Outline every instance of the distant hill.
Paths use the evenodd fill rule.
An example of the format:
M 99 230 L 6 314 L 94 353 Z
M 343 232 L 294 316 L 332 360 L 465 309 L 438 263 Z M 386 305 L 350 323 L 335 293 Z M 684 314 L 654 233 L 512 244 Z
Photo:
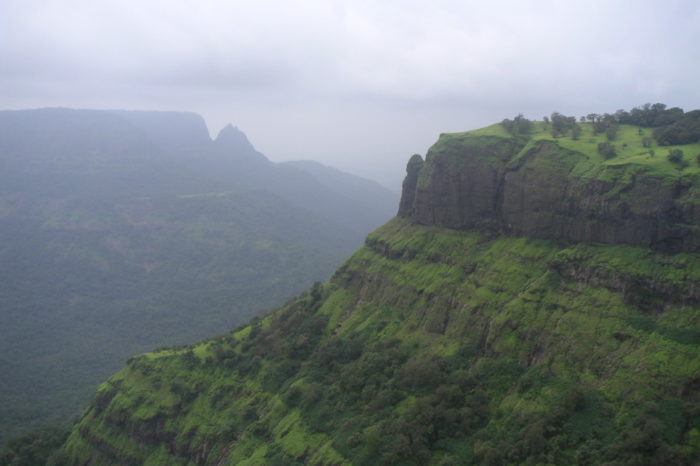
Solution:
M 347 199 L 368 206 L 372 210 L 377 212 L 372 215 L 378 216 L 382 212 L 396 208 L 397 197 L 387 188 L 374 181 L 346 173 L 335 168 L 310 160 L 292 161 L 280 163 L 281 166 L 292 167 L 309 174 L 317 181 L 330 190 Z
M 650 127 L 618 122 L 614 133 L 598 126 L 599 116 L 573 126 L 555 117 L 548 121 L 499 124 L 470 132 L 442 135 L 425 156 L 409 159 L 399 215 L 367 236 L 365 244 L 340 266 L 326 284 L 316 285 L 278 309 L 227 334 L 195 344 L 139 355 L 105 382 L 54 458 L 67 464 L 356 465 L 696 465 L 700 456 L 700 165 L 700 142 L 666 145 L 676 131 L 659 131 L 664 139 L 651 139 Z
M 393 216 L 399 200 L 387 190 L 375 189 L 370 199 L 363 193 L 354 196 L 352 184 L 372 183 L 328 168 L 330 174 L 345 179 L 342 193 L 330 188 L 322 176 L 270 161 L 253 147 L 243 132 L 229 125 L 212 141 L 202 118 L 193 113 L 42 109 L 0 112 L 0 441 L 9 435 L 46 422 L 65 422 L 78 413 L 98 383 L 121 366 L 129 356 L 163 345 L 182 344 L 227 331 L 258 313 L 276 306 L 318 280 L 323 280 L 360 243 L 368 232 Z

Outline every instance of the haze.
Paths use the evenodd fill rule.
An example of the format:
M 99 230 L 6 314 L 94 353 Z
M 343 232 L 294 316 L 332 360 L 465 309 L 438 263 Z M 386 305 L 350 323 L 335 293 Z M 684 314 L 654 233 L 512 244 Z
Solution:
M 480 127 L 521 112 L 533 119 L 555 111 L 574 115 L 627 108 L 647 102 L 660 102 L 689 109 L 700 107 L 700 51 L 700 7 L 696 1 L 492 1 L 300 1 L 50 1 L 4 0 L 0 5 L 0 109 L 48 107 L 149 109 L 192 111 L 204 115 L 213 136 L 229 121 L 243 130 L 256 147 L 273 161 L 312 159 L 377 180 L 397 190 L 410 154 L 424 153 L 440 133 Z

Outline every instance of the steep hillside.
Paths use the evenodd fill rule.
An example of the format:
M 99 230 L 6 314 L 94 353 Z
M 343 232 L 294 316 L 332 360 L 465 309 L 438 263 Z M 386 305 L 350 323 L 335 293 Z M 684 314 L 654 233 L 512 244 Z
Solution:
M 550 206 L 591 183 L 586 199 L 602 208 L 629 202 L 621 178 L 609 178 L 612 163 L 536 131 L 527 138 L 512 137 L 495 127 L 476 132 L 442 137 L 424 160 L 414 155 L 409 164 L 399 216 L 368 236 L 364 246 L 347 260 L 326 284 L 316 286 L 272 313 L 226 335 L 199 344 L 136 356 L 102 386 L 54 460 L 68 464 L 442 464 L 693 464 L 700 455 L 700 257 L 694 247 L 696 223 L 687 223 L 681 241 L 656 250 L 635 237 L 613 236 L 610 241 L 588 242 L 585 237 L 549 235 L 577 222 L 580 207 L 572 196 L 568 210 Z M 678 172 L 667 159 L 649 161 L 650 172 L 639 171 L 633 157 L 619 159 L 622 171 L 632 170 L 646 186 L 642 173 L 687 182 L 689 186 L 671 200 L 692 210 L 697 188 L 694 166 Z M 590 223 L 603 223 L 602 231 L 618 231 L 605 210 L 588 212 Z M 646 215 L 667 221 L 648 191 Z M 634 203 L 626 220 L 636 223 L 641 207 Z M 530 229 L 550 217 L 549 230 Z M 506 194 L 512 181 L 520 196 Z M 511 217 L 521 207 L 527 215 Z
M 362 243 L 365 234 L 393 216 L 395 197 L 387 191 L 375 204 L 335 193 L 306 173 L 267 161 L 239 130 L 229 125 L 212 141 L 202 118 L 189 113 L 103 111 L 47 109 L 43 110 L 0 112 L 0 393 L 0 444 L 11 434 L 48 422 L 66 422 L 81 411 L 99 383 L 117 370 L 129 356 L 164 345 L 185 344 L 220 333 L 282 303 L 316 281 L 326 279 L 344 258 Z
M 74 463 L 109 464 L 124 460 L 127 464 L 262 464 L 377 464 L 448 464 L 544 461 L 566 464 L 617 460 L 626 465 L 642 456 L 655 458 L 656 464 L 683 464 L 699 452 L 700 324 L 697 311 L 700 259 L 693 255 L 666 256 L 627 246 L 579 245 L 563 249 L 545 241 L 489 236 L 414 225 L 398 218 L 370 235 L 366 246 L 352 256 L 325 286 L 317 287 L 274 313 L 226 336 L 193 346 L 138 356 L 103 386 L 70 437 L 65 450 Z

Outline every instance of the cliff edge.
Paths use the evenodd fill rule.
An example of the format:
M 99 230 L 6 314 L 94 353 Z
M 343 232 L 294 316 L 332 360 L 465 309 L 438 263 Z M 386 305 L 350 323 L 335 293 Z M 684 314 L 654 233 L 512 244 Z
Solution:
M 428 152 L 424 164 L 414 156 L 409 162 L 398 215 L 420 225 L 433 225 L 456 229 L 478 229 L 542 239 L 636 245 L 673 253 L 700 251 L 700 171 L 695 160 L 683 168 L 667 159 L 666 153 L 676 147 L 653 148 L 644 134 L 644 129 L 629 125 L 621 126 L 617 156 L 607 159 L 596 150 L 604 139 L 603 135 L 596 136 L 588 125 L 583 124 L 583 134 L 576 140 L 564 137 L 555 138 L 547 134 L 545 123 L 535 123 L 535 130 L 527 136 L 511 136 L 499 125 L 460 134 L 443 134 Z M 698 151 L 698 144 L 679 146 L 691 155 Z

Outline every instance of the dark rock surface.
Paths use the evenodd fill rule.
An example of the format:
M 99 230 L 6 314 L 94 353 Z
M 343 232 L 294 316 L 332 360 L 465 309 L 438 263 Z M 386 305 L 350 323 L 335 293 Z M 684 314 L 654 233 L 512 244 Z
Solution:
M 532 143 L 526 150 L 523 141 L 489 136 L 477 136 L 457 141 L 438 141 L 428 153 L 425 164 L 419 164 L 415 157 L 409 162 L 398 215 L 423 225 L 436 225 L 456 229 L 474 228 L 544 239 L 638 245 L 670 252 L 700 252 L 700 205 L 688 200 L 685 194 L 696 187 L 692 181 L 679 177 L 671 179 L 643 166 L 619 165 L 602 166 L 595 177 L 578 175 L 573 172 L 576 165 L 587 155 L 560 147 L 555 141 L 543 140 Z
M 402 186 L 402 194 L 399 207 L 398 216 L 409 216 L 412 210 L 415 199 L 415 195 L 419 173 L 424 164 L 422 157 L 418 154 L 414 154 L 409 161 L 407 165 L 407 174 Z

